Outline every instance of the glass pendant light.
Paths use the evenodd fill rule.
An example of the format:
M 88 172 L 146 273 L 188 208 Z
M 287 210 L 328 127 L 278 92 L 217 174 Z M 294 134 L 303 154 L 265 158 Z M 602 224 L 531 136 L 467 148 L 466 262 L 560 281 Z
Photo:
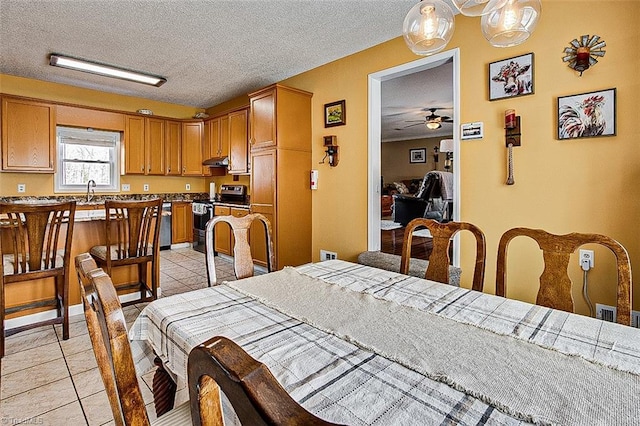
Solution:
M 490 44 L 496 47 L 508 47 L 517 45 L 522 43 L 529 38 L 536 26 L 541 13 L 541 0 L 507 0 L 502 7 L 487 14 L 482 16 L 481 21 L 481 27 L 483 34 Z M 504 0 L 491 0 L 486 7 L 493 8 L 494 4 Z
M 405 18 L 403 26 L 403 35 L 406 43 L 411 50 L 418 55 L 428 55 L 436 53 L 444 49 L 452 37 L 454 28 L 454 17 L 453 12 L 449 6 L 441 0 L 422 0 L 421 2 L 412 7 Z
M 453 3 L 462 15 L 473 17 L 485 15 L 492 12 L 497 9 L 503 7 L 507 0 L 501 0 L 497 2 L 491 2 L 491 5 L 488 4 L 490 0 L 452 0 Z

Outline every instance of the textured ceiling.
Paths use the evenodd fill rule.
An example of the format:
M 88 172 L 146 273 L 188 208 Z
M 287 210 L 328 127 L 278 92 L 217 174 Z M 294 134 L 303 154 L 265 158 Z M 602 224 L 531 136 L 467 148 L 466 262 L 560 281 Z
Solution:
M 178 104 L 207 108 L 335 60 L 400 36 L 405 15 L 417 0 L 194 0 L 187 1 L 169 0 L 0 0 L 0 73 L 24 77 Z M 53 52 L 163 76 L 168 82 L 159 88 L 48 66 L 48 57 Z M 428 99 L 415 99 L 425 91 L 404 90 L 401 100 L 393 100 L 393 106 L 406 108 L 408 113 L 418 114 L 414 109 L 432 105 L 442 106 L 451 101 L 440 99 L 430 90 Z
M 401 35 L 403 18 L 417 0 L 238 0 L 156 1 L 124 0 L 76 0 L 64 1 L 0 0 L 0 73 L 26 77 L 180 104 L 206 108 L 383 42 Z M 55 52 L 167 77 L 167 83 L 158 88 L 100 77 L 48 66 L 48 55 Z

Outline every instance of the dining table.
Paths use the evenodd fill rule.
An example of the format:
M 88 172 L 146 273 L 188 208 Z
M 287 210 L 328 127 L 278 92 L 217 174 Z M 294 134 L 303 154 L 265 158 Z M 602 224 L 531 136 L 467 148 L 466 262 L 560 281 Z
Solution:
M 473 425 L 559 424 L 564 425 L 640 425 L 640 329 L 341 260 L 331 260 L 303 265 L 154 300 L 144 308 L 129 330 L 138 375 L 150 372 L 159 357 L 180 391 L 186 389 L 188 357 L 191 349 L 215 336 L 228 337 L 254 358 L 266 365 L 291 397 L 312 414 L 335 423 L 354 425 L 415 425 L 438 424 Z M 233 414 L 225 413 L 232 425 Z

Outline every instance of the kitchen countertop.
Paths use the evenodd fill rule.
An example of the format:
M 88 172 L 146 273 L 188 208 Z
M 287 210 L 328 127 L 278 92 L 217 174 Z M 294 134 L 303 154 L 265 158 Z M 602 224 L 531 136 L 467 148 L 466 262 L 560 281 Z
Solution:
M 209 193 L 166 193 L 164 194 L 137 194 L 97 195 L 89 202 L 86 201 L 86 195 L 82 196 L 78 195 L 72 196 L 26 196 L 0 197 L 0 202 L 13 203 L 43 204 L 57 202 L 62 202 L 76 200 L 76 208 L 75 221 L 78 222 L 98 220 L 104 220 L 105 217 L 104 204 L 106 200 L 146 200 L 160 197 L 164 202 L 185 201 L 209 200 Z
M 0 202 L 19 203 L 31 203 L 62 202 L 75 200 L 77 209 L 101 208 L 106 200 L 147 200 L 157 198 L 162 198 L 164 202 L 183 201 L 209 200 L 209 193 L 169 193 L 145 194 L 127 194 L 95 195 L 90 202 L 86 202 L 86 195 L 41 196 L 22 196 L 0 197 Z

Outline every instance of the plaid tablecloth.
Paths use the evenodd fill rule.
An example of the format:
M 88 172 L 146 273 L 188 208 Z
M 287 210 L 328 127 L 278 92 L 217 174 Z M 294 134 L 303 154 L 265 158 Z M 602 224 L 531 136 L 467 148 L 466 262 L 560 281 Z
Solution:
M 160 299 L 148 305 L 135 322 L 130 332 L 138 369 L 141 374 L 151 366 L 152 348 L 175 374 L 180 387 L 186 379 L 186 364 L 190 349 L 211 337 L 221 335 L 233 339 L 255 358 L 266 364 L 292 397 L 313 413 L 331 421 L 353 425 L 368 424 L 517 424 L 521 422 L 478 400 L 439 382 L 431 380 L 412 370 L 285 315 L 223 285 Z M 441 284 L 343 261 L 328 261 L 295 268 L 301 273 L 354 290 L 441 315 L 457 321 L 486 329 L 640 375 L 640 330 Z

